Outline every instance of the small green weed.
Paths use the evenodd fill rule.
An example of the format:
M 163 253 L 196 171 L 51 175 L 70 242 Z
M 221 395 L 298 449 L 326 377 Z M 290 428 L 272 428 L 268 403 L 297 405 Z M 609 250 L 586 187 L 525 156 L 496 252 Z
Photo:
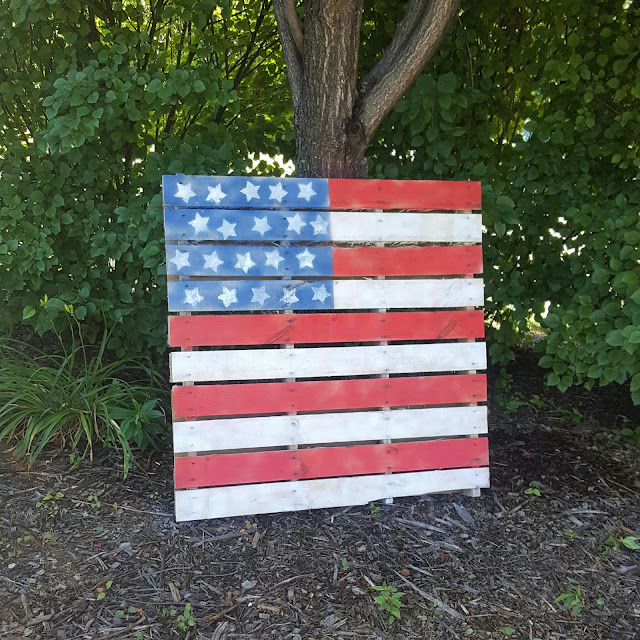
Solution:
M 615 430 L 613 431 L 615 441 L 635 446 L 640 448 L 640 425 L 634 429 L 626 427 L 621 429 Z
M 101 502 L 100 498 L 104 493 L 104 489 L 102 489 L 88 495 L 87 501 L 92 508 L 99 509 L 101 506 Z
M 140 611 L 137 607 L 129 606 L 126 611 L 123 609 L 115 611 L 115 618 L 122 619 L 128 622 L 133 614 Z
M 620 549 L 620 545 L 617 539 L 611 534 L 600 544 L 596 548 L 596 550 L 602 553 L 607 553 L 616 552 Z
M 98 591 L 96 599 L 97 601 L 104 599 L 106 596 L 106 592 L 112 588 L 113 582 L 114 581 L 111 580 L 107 581 L 104 588 L 98 588 L 97 591 Z
M 56 494 L 48 493 L 41 500 L 36 503 L 36 507 L 45 511 L 49 517 L 55 517 L 58 513 L 60 507 L 58 503 L 59 500 L 64 497 L 64 492 L 57 492 Z
M 515 633 L 515 629 L 513 627 L 507 626 L 505 627 L 499 628 L 499 629 L 493 632 L 492 631 L 491 637 L 493 637 L 497 638 L 503 636 L 507 636 L 507 637 L 511 636 Z
M 381 594 L 373 598 L 378 606 L 379 610 L 390 614 L 388 620 L 390 626 L 397 619 L 401 617 L 400 609 L 405 606 L 400 599 L 405 595 L 395 587 L 384 582 L 382 586 L 372 586 L 372 588 Z
M 563 534 L 572 539 L 576 539 L 578 535 L 579 534 L 575 531 L 569 528 L 566 528 L 562 530 Z
M 544 407 L 545 403 L 544 399 L 543 399 L 537 394 L 535 394 L 530 398 L 529 403 L 538 409 L 542 409 Z M 506 628 L 511 628 L 509 627 L 503 627 Z
M 524 494 L 527 495 L 532 495 L 538 497 L 542 496 L 541 495 L 540 488 L 540 484 L 536 481 L 531 481 L 528 488 L 524 490 Z
M 575 408 L 571 408 L 569 415 L 573 423 L 577 425 L 581 423 L 583 419 L 583 414 Z
M 187 603 L 184 608 L 184 612 L 176 617 L 176 627 L 182 631 L 186 631 L 196 625 L 196 621 L 191 612 L 191 604 Z
M 344 571 L 348 571 L 349 570 L 349 566 L 348 561 L 344 558 L 341 559 L 341 564 L 342 568 Z
M 371 502 L 369 505 L 370 514 L 373 515 L 377 514 L 380 511 L 381 507 Z
M 601 544 L 596 547 L 596 550 L 603 553 L 608 553 L 620 551 L 621 545 L 631 550 L 640 550 L 640 538 L 636 536 L 630 535 L 623 538 L 617 538 L 611 533 Z
M 581 613 L 585 605 L 585 601 L 580 586 L 569 585 L 565 592 L 561 593 L 554 601 L 558 603 L 562 603 L 563 610 L 570 611 L 572 616 L 576 616 Z

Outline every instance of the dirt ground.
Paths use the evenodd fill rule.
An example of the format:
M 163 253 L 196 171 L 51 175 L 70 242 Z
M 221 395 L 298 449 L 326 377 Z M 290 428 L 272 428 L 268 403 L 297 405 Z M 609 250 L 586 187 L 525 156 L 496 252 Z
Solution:
M 417 638 L 640 639 L 640 550 L 629 549 L 622 541 L 640 535 L 640 449 L 615 442 L 612 429 L 640 424 L 640 413 L 629 404 L 623 389 L 575 390 L 563 395 L 543 387 L 534 359 L 524 354 L 510 369 L 514 377 L 510 390 L 490 379 L 490 432 L 492 487 L 476 499 L 459 494 L 417 497 L 351 508 L 177 524 L 173 521 L 171 456 L 157 455 L 121 483 L 114 461 L 107 459 L 70 470 L 66 456 L 43 459 L 31 473 L 5 455 L 0 456 L 0 638 L 65 639 L 284 639 L 288 640 Z M 371 587 L 384 584 L 402 591 L 400 615 L 391 625 L 373 598 L 385 593 Z

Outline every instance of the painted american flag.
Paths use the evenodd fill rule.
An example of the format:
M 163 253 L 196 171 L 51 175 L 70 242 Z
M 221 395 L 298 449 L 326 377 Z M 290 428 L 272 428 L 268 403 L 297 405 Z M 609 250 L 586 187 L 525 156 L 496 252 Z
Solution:
M 380 498 L 488 486 L 488 454 L 486 422 L 486 379 L 476 371 L 486 368 L 482 310 L 483 298 L 480 198 L 480 183 L 311 179 L 180 175 L 163 177 L 169 312 L 170 345 L 182 349 L 171 354 L 177 519 L 182 520 L 356 504 Z

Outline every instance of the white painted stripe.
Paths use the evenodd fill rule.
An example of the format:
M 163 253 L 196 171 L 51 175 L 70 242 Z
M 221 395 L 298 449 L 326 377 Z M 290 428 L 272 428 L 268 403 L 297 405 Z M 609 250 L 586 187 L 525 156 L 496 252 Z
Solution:
M 174 453 L 183 453 L 268 447 L 376 440 L 410 439 L 483 434 L 487 432 L 487 406 L 415 409 L 402 409 L 387 411 L 369 411 L 353 413 L 333 413 L 191 421 L 173 422 Z
M 484 304 L 484 287 L 483 280 L 478 278 L 453 279 L 399 280 L 334 280 L 334 309 L 401 308 L 445 308 L 479 306 Z
M 388 497 L 403 497 L 430 493 L 489 487 L 489 468 L 474 468 L 470 469 L 446 470 L 297 481 L 185 490 L 175 492 L 176 521 L 183 521 L 278 512 L 337 507 L 364 504 Z
M 199 382 L 233 380 L 257 380 L 291 378 L 369 375 L 385 373 L 418 373 L 486 369 L 486 350 L 484 342 L 470 343 L 409 344 L 405 345 L 305 348 L 285 350 L 273 349 L 255 349 L 224 351 L 175 352 L 170 354 L 171 382 Z
M 482 239 L 482 221 L 481 214 L 445 213 L 398 213 L 354 212 L 330 211 L 331 239 L 336 242 L 449 242 L 480 243 Z

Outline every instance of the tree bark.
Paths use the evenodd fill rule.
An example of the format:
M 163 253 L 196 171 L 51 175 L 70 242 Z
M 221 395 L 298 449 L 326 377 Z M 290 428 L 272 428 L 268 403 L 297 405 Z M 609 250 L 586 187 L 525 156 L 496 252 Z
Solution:
M 303 177 L 364 178 L 367 174 L 366 149 L 378 126 L 436 51 L 449 21 L 457 11 L 460 0 L 411 0 L 391 44 L 380 60 L 358 87 L 358 56 L 363 0 L 304 0 L 304 24 L 300 23 L 296 10 L 296 0 L 272 0 L 288 74 L 294 110 L 294 126 L 296 142 L 296 175 Z

